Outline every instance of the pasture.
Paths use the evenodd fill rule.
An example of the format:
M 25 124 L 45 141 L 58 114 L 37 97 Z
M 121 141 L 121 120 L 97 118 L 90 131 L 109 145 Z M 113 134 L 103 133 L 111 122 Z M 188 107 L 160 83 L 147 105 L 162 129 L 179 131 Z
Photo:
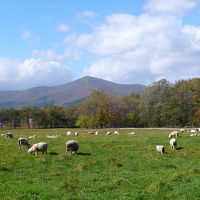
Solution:
M 88 135 L 87 132 L 93 130 L 79 129 L 71 129 L 73 133 L 77 131 L 81 134 L 78 136 L 66 136 L 66 132 L 70 129 L 53 129 L 39 130 L 18 129 L 14 130 L 0 130 L 0 134 L 10 132 L 14 134 L 14 139 L 7 139 L 4 137 L 0 137 L 0 200 L 67 200 L 124 200 L 122 199 L 131 200 L 135 199 L 140 200 L 172 199 L 187 200 L 200 199 L 200 137 L 190 137 L 188 133 L 182 133 L 178 139 L 178 150 L 174 151 L 170 149 L 168 136 L 171 131 L 166 129 L 161 130 L 155 129 L 126 129 L 122 130 L 118 129 L 120 135 L 105 135 L 108 130 L 99 130 L 100 135 Z M 39 151 L 38 156 L 27 154 L 28 148 L 18 149 L 17 139 L 20 137 L 27 137 L 34 134 L 40 137 L 29 139 L 31 145 L 38 142 L 47 142 L 49 146 L 47 155 L 43 155 Z M 81 146 L 76 154 L 69 156 L 66 151 L 65 142 L 71 139 L 77 140 Z M 165 146 L 166 154 L 162 155 L 158 155 L 155 148 L 157 144 Z M 56 139 L 46 138 L 46 135 L 61 135 Z M 133 131 L 137 134 L 134 135 L 127 135 Z M 112 132 L 117 129 L 113 129 Z

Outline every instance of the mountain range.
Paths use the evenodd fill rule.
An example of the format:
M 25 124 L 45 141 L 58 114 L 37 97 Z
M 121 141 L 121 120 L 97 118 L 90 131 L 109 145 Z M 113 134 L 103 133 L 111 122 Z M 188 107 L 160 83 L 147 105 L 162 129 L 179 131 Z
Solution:
M 15 108 L 20 108 L 24 106 L 35 106 L 42 107 L 46 105 L 67 106 L 74 104 L 79 103 L 83 101 L 89 97 L 91 91 L 95 89 L 98 90 L 103 90 L 107 94 L 121 97 L 128 96 L 132 93 L 141 94 L 146 88 L 146 86 L 141 84 L 120 84 L 93 77 L 87 76 L 77 80 L 64 84 L 51 87 L 41 86 L 19 91 L 0 91 L 0 108 L 10 107 Z

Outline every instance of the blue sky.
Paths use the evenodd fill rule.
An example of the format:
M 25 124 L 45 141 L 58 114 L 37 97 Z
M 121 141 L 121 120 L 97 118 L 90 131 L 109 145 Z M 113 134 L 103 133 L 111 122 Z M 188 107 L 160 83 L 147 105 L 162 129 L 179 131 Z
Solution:
M 78 78 L 89 75 L 119 83 L 139 83 L 148 85 L 155 81 L 165 78 L 172 82 L 178 80 L 199 77 L 200 71 L 200 4 L 199 0 L 125 0 L 121 1 L 113 0 L 103 0 L 99 1 L 85 0 L 60 0 L 56 1 L 50 0 L 21 0 L 17 1 L 9 0 L 0 0 L 1 5 L 0 12 L 0 90 L 21 89 L 44 85 L 49 86 L 65 83 Z

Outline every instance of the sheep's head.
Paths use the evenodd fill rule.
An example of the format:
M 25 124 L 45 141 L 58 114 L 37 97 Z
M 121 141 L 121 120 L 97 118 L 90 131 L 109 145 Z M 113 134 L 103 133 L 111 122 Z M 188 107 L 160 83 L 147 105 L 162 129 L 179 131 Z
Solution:
M 28 155 L 32 154 L 33 151 L 31 147 L 27 152 L 30 154 Z

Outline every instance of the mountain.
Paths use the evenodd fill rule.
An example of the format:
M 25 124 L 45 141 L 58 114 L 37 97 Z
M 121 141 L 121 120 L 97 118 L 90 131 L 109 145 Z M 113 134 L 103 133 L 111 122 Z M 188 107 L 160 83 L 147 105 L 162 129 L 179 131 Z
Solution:
M 45 87 L 41 86 L 21 91 L 0 91 L 0 108 L 7 107 L 20 108 L 24 106 L 35 106 L 42 107 L 46 105 L 69 106 L 67 105 L 79 103 L 85 100 L 90 94 L 93 89 L 102 90 L 106 93 L 121 97 L 127 96 L 134 92 L 138 94 L 142 92 L 146 89 L 146 85 L 136 84 L 117 84 L 112 82 L 97 78 L 87 76 L 77 80 L 61 85 L 50 87 Z

